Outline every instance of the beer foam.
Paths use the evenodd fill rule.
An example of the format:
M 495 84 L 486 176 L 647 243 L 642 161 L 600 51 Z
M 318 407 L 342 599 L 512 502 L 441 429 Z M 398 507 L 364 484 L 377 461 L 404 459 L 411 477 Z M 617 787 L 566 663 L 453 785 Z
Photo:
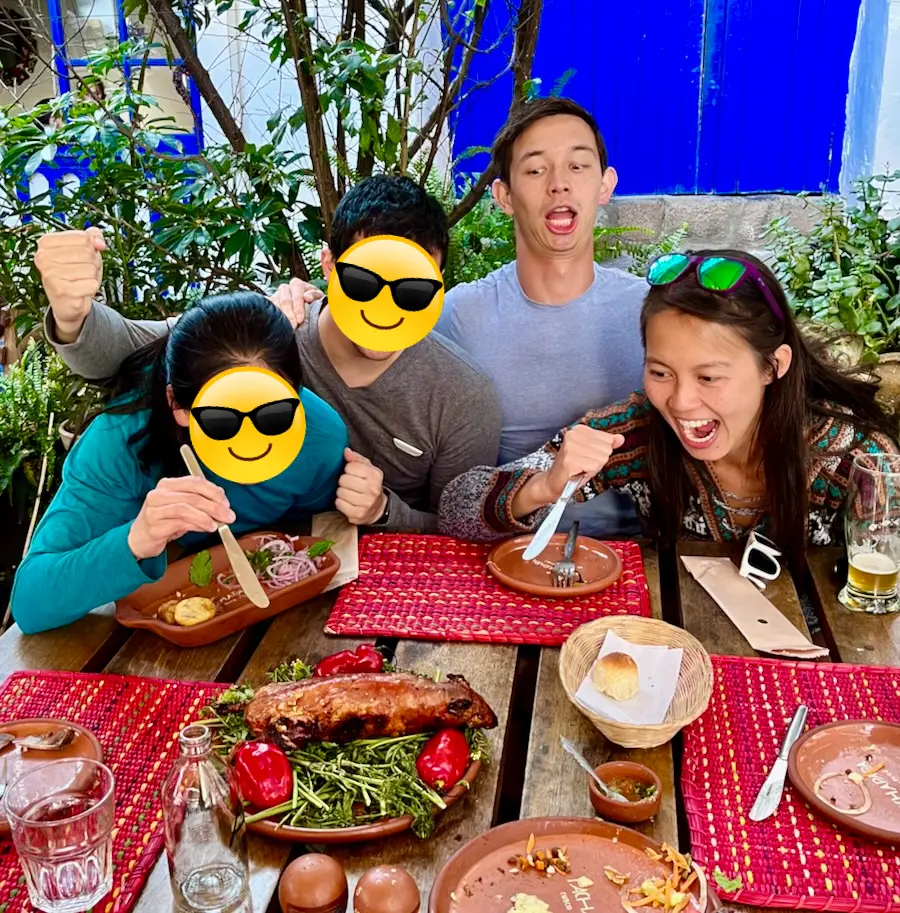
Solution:
M 878 574 L 888 574 L 897 572 L 898 568 L 897 564 L 890 556 L 875 552 L 856 554 L 850 558 L 850 564 L 856 569 L 867 573 Z

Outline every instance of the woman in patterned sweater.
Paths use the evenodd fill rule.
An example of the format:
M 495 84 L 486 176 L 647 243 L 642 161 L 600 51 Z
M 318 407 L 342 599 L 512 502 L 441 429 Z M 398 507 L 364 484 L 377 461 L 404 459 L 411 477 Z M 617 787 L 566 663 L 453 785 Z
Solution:
M 771 271 L 755 257 L 736 251 L 704 251 L 697 254 L 668 254 L 651 264 L 648 293 L 640 321 L 645 353 L 645 388 L 624 401 L 588 413 L 534 453 L 498 468 L 478 467 L 455 479 L 445 490 L 441 503 L 442 531 L 460 538 L 482 540 L 535 531 L 570 480 L 579 479 L 575 500 L 591 499 L 612 487 L 626 491 L 634 501 L 647 534 L 669 542 L 679 537 L 728 541 L 743 537 L 755 528 L 776 541 L 794 569 L 804 566 L 806 546 L 839 543 L 843 537 L 842 509 L 852 460 L 858 452 L 897 452 L 896 426 L 875 401 L 876 384 L 838 370 L 823 353 L 800 335 L 783 291 Z

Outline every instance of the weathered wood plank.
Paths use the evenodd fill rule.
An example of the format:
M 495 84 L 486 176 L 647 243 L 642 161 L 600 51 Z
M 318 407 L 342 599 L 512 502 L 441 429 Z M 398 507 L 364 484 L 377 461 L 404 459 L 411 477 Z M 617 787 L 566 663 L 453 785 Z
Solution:
M 521 810 L 521 818 L 560 815 L 592 817 L 596 814 L 589 800 L 588 777 L 560 745 L 560 736 L 565 736 L 575 743 L 594 767 L 608 760 L 631 760 L 647 765 L 660 776 L 663 786 L 663 800 L 660 814 L 652 821 L 636 827 L 655 839 L 678 846 L 676 796 L 671 743 L 648 751 L 622 749 L 610 743 L 569 700 L 559 678 L 559 648 L 543 648 L 541 654 L 528 751 Z M 655 547 L 645 546 L 643 554 L 653 617 L 662 618 L 662 610 L 658 556 Z
M 504 744 L 516 665 L 517 648 L 513 647 L 454 643 L 434 644 L 424 642 L 402 641 L 398 646 L 396 660 L 401 668 L 464 675 L 475 690 L 484 697 L 498 717 L 498 728 L 488 732 L 492 762 L 483 768 L 470 793 L 440 817 L 436 833 L 425 841 L 410 835 L 401 835 L 382 842 L 330 848 L 330 854 L 339 859 L 346 869 L 352 893 L 360 876 L 370 867 L 383 864 L 399 865 L 406 869 L 417 883 L 422 897 L 422 910 L 426 909 L 433 881 L 442 866 L 457 849 L 492 826 L 498 797 L 499 778 L 504 758 Z
M 835 563 L 846 554 L 844 549 L 839 548 L 813 549 L 809 556 L 809 571 L 813 582 L 819 616 L 827 641 L 841 662 L 866 665 L 900 667 L 900 615 L 875 616 L 848 610 L 837 599 L 838 592 L 845 581 L 838 579 L 834 572 Z
M 131 632 L 117 623 L 114 618 L 114 607 L 110 605 L 92 612 L 84 618 L 66 627 L 26 636 L 17 625 L 11 626 L 0 638 L 0 675 L 5 676 L 17 671 L 38 669 L 72 671 L 99 670 L 130 636 Z
M 683 555 L 696 556 L 735 557 L 740 555 L 740 550 L 718 543 L 688 541 L 677 544 L 677 573 L 681 619 L 683 627 L 695 636 L 710 653 L 752 657 L 761 655 L 751 647 L 745 638 L 700 584 L 694 580 L 680 559 Z M 775 581 L 767 584 L 765 595 L 785 616 L 793 624 L 809 638 L 809 631 L 795 586 L 789 574 L 785 572 Z
M 110 673 L 158 678 L 201 681 L 212 681 L 230 678 L 229 670 L 242 651 L 249 650 L 250 639 L 259 636 L 259 631 L 248 630 L 201 648 L 188 649 L 177 647 L 149 632 L 137 632 L 106 668 Z M 135 907 L 135 913 L 158 913 L 174 909 L 167 862 L 164 854 L 156 863 Z M 254 910 L 265 911 L 271 891 L 266 896 L 264 889 L 259 898 L 261 906 L 254 905 Z M 251 892 L 253 889 L 253 878 L 258 869 L 257 859 L 251 858 Z M 264 879 L 267 891 L 271 881 Z

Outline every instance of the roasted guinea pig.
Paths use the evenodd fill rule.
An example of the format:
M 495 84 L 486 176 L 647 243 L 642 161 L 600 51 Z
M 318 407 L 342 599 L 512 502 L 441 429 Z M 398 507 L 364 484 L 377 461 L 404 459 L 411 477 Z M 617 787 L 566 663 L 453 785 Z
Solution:
M 269 684 L 261 688 L 245 709 L 245 721 L 255 737 L 271 741 L 288 750 L 300 747 L 308 741 L 343 743 L 358 739 L 398 736 L 421 733 L 446 727 L 491 729 L 497 726 L 497 717 L 482 697 L 475 692 L 462 676 L 450 675 L 439 684 L 428 678 L 398 672 L 337 675 L 294 682 Z

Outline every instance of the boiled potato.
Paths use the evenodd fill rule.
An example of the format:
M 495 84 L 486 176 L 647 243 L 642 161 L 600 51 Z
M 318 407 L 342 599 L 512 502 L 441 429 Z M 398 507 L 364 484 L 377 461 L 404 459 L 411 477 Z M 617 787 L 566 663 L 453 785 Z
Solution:
M 174 598 L 163 603 L 157 610 L 156 614 L 158 618 L 166 623 L 171 624 L 175 624 L 175 610 L 180 601 Z
M 215 605 L 210 599 L 202 597 L 190 597 L 180 601 L 175 608 L 174 615 L 175 623 L 184 626 L 192 626 L 210 620 L 216 613 Z

